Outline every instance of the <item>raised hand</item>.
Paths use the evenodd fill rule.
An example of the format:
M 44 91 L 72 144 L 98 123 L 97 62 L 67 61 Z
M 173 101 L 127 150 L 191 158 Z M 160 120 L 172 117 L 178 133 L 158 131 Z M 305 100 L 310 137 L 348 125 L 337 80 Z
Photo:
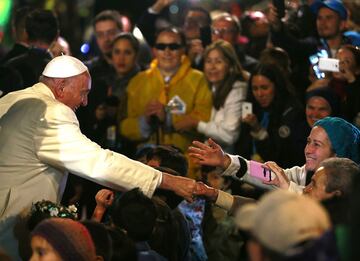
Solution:
M 333 74 L 337 74 L 341 75 L 340 77 L 344 78 L 349 83 L 351 83 L 355 81 L 356 79 L 356 73 L 353 67 L 352 69 L 351 66 L 350 67 L 349 62 L 343 59 L 339 61 L 339 72 Z
M 264 164 L 266 167 L 267 168 L 271 170 L 276 176 L 276 177 L 274 180 L 270 181 L 263 181 L 264 184 L 273 185 L 274 185 L 282 189 L 288 190 L 287 189 L 289 188 L 290 182 L 283 169 L 276 164 L 275 162 L 269 161 Z
M 193 146 L 189 147 L 188 151 L 190 156 L 194 162 L 202 165 L 206 165 L 218 167 L 225 169 L 229 166 L 231 161 L 228 155 L 224 153 L 221 147 L 211 139 L 208 139 L 208 144 L 203 143 L 198 141 L 193 141 Z
M 276 7 L 274 5 L 270 4 L 269 5 L 269 10 L 267 16 L 267 18 L 273 30 L 278 31 L 281 29 L 281 21 L 278 17 L 278 13 Z
M 242 119 L 243 122 L 247 124 L 251 127 L 252 131 L 256 132 L 260 130 L 261 128 L 261 126 L 255 114 L 249 114 Z
M 158 0 L 152 5 L 152 9 L 157 13 L 160 13 L 164 8 L 169 6 L 173 1 L 174 3 L 174 0 Z
M 96 202 L 98 207 L 106 208 L 112 205 L 114 199 L 114 195 L 113 191 L 106 189 L 102 189 L 98 191 L 95 197 Z
M 192 40 L 191 40 L 189 45 L 188 48 L 188 54 L 189 58 L 193 61 L 198 57 L 200 56 L 200 58 L 202 57 L 204 50 L 203 44 L 201 40 L 199 39 L 194 39 Z
M 96 202 L 97 204 L 95 208 L 92 216 L 92 220 L 94 220 L 100 223 L 106 210 L 109 206 L 111 206 L 114 200 L 114 195 L 113 191 L 106 189 L 101 189 L 103 190 L 99 190 L 95 197 Z

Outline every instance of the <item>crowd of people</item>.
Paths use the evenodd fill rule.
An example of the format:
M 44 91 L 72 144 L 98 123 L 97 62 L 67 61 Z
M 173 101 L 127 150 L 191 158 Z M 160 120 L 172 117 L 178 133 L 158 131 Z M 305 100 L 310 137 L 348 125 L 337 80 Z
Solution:
M 236 15 L 229 10 L 212 10 L 198 3 L 184 11 L 184 23 L 176 26 L 166 19 L 163 12 L 172 5 L 173 0 L 156 0 L 131 27 L 126 16 L 117 10 L 105 10 L 95 15 L 91 27 L 100 53 L 84 61 L 71 55 L 71 44 L 63 37 L 56 14 L 52 11 L 29 7 L 17 7 L 13 16 L 14 46 L 0 58 L 0 260 L 147 260 L 192 261 L 231 260 L 356 260 L 359 256 L 359 220 L 360 142 L 360 31 L 348 2 L 339 0 L 292 1 L 286 5 L 286 12 L 270 2 L 261 8 L 245 10 Z M 327 63 L 336 64 L 335 68 L 321 65 Z

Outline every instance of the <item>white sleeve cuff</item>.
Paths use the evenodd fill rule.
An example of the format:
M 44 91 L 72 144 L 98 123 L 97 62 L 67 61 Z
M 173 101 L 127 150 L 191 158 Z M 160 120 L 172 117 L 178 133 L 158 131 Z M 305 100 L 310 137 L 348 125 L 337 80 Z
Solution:
M 239 171 L 240 167 L 240 162 L 238 158 L 238 156 L 233 156 L 235 155 L 226 154 L 230 157 L 231 161 L 230 165 L 228 167 L 221 175 L 224 176 L 233 176 L 235 177 L 237 172 Z
M 207 122 L 199 121 L 197 127 L 197 131 L 203 134 L 205 134 L 206 126 L 207 124 L 205 123 Z
M 160 179 L 159 177 L 158 182 L 156 187 L 159 188 L 162 182 L 163 177 L 163 173 L 161 171 L 160 175 Z
M 228 211 L 230 210 L 232 206 L 234 201 L 234 197 L 230 194 L 220 190 L 218 190 L 218 196 L 216 201 L 215 204 L 220 207 Z
M 290 185 L 289 186 L 288 191 L 294 192 L 298 194 L 303 194 L 303 192 L 304 186 L 299 185 L 292 181 L 290 181 Z

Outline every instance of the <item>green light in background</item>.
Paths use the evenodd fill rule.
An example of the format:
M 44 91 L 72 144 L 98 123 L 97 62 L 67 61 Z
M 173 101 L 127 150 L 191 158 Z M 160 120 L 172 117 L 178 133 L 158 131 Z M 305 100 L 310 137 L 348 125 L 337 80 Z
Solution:
M 1 0 L 0 3 L 0 26 L 5 26 L 7 23 L 9 19 L 10 15 L 12 0 Z

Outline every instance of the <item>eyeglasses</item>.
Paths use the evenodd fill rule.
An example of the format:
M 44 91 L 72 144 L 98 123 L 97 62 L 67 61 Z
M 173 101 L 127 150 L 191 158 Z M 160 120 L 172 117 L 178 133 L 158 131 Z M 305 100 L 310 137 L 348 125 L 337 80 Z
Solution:
M 95 32 L 96 37 L 99 38 L 112 37 L 116 35 L 119 31 L 115 29 L 111 29 L 113 30 L 103 31 L 101 31 Z
M 155 48 L 159 50 L 166 50 L 164 49 L 168 48 L 173 51 L 182 48 L 182 45 L 181 45 L 177 43 L 167 43 L 169 44 L 161 43 L 157 43 L 156 45 L 155 43 Z

